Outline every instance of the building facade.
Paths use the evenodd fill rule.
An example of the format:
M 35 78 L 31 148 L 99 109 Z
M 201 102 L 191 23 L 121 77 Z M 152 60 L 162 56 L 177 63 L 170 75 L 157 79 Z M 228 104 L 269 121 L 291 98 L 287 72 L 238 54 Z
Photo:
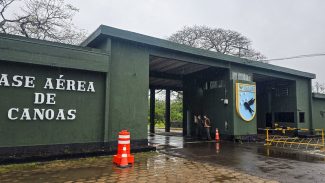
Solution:
M 124 128 L 131 132 L 133 149 L 148 149 L 148 109 L 151 109 L 151 123 L 154 118 L 154 105 L 148 106 L 148 90 L 153 94 L 155 89 L 178 90 L 183 92 L 183 134 L 189 136 L 195 135 L 194 115 L 205 114 L 209 116 L 212 122 L 212 130 L 218 128 L 222 138 L 238 138 L 257 135 L 258 128 L 272 127 L 275 123 L 285 126 L 314 129 L 325 127 L 325 96 L 320 94 L 312 94 L 311 80 L 315 78 L 314 74 L 235 57 L 181 45 L 164 40 L 102 25 L 79 46 L 74 46 L 8 35 L 0 34 L 0 100 L 0 157 L 26 157 L 42 155 L 48 156 L 81 153 L 110 152 L 116 149 L 117 133 Z M 154 123 L 150 124 L 153 132 Z

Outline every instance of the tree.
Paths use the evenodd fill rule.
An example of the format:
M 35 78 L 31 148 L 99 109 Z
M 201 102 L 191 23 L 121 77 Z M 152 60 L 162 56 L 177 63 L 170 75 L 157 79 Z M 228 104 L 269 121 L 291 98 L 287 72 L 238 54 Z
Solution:
M 266 58 L 266 57 L 259 52 L 255 50 L 251 47 L 251 41 L 246 37 L 235 31 L 222 29 L 218 28 L 212 28 L 205 26 L 194 26 L 190 27 L 186 26 L 184 28 L 171 35 L 168 40 L 178 43 L 190 46 L 207 50 L 214 51 L 222 53 L 249 59 L 257 61 L 261 61 Z
M 0 32 L 2 33 L 19 35 L 31 38 L 33 38 L 71 44 L 77 44 L 81 42 L 85 38 L 86 34 L 84 30 L 79 29 L 72 23 L 72 19 L 76 12 L 78 12 L 78 9 L 70 4 L 68 4 L 63 0 L 23 0 L 25 1 L 17 0 L 0 0 Z M 15 11 L 18 13 L 10 13 L 14 11 L 9 8 L 14 6 L 19 7 L 20 11 Z
M 319 93 L 324 94 L 325 92 L 325 85 L 320 83 L 316 81 L 313 87 L 313 92 L 315 93 Z

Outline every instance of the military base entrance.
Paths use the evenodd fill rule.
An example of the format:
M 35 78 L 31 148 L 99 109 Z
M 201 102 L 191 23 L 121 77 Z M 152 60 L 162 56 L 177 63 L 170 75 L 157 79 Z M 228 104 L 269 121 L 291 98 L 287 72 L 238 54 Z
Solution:
M 16 156 L 57 155 L 90 152 L 111 152 L 115 150 L 118 131 L 128 129 L 132 133 L 131 145 L 134 150 L 150 149 L 148 144 L 147 112 L 150 108 L 150 132 L 154 133 L 154 91 L 158 89 L 166 89 L 166 131 L 170 130 L 170 90 L 183 91 L 183 136 L 194 137 L 196 133 L 194 115 L 207 115 L 211 121 L 211 136 L 218 127 L 221 139 L 255 139 L 259 130 L 277 125 L 287 127 L 312 129 L 325 127 L 324 110 L 325 96 L 311 93 L 311 79 L 316 78 L 314 74 L 212 52 L 181 45 L 164 40 L 102 25 L 79 46 L 74 46 L 0 34 L 0 69 L 1 73 L 0 86 L 1 101 L 0 106 L 1 113 L 0 128 L 0 146 L 2 158 L 8 158 L 12 153 Z M 148 103 L 148 93 L 150 89 L 151 96 Z
M 174 56 L 170 58 L 153 56 L 151 54 L 149 64 L 149 80 L 150 98 L 150 132 L 154 133 L 154 95 L 156 89 L 166 89 L 166 111 L 165 115 L 166 123 L 166 132 L 170 132 L 170 90 L 183 91 L 183 135 L 192 137 L 196 134 L 194 119 L 194 115 L 208 115 L 212 123 L 211 136 L 217 127 L 220 131 L 224 139 L 235 139 L 256 138 L 259 129 L 272 128 L 276 125 L 294 128 L 313 128 L 305 121 L 310 121 L 311 117 L 311 112 L 308 105 L 297 109 L 297 99 L 304 101 L 308 101 L 311 96 L 307 93 L 311 93 L 309 79 L 303 81 L 295 79 L 292 75 L 286 75 L 279 73 L 269 73 L 257 70 L 249 70 L 248 72 L 244 70 L 234 71 L 224 66 L 209 64 L 204 65 L 196 59 L 184 61 Z M 297 84 L 302 85 L 297 92 Z M 235 124 L 235 120 L 243 122 Z M 301 94 L 301 98 L 296 96 Z

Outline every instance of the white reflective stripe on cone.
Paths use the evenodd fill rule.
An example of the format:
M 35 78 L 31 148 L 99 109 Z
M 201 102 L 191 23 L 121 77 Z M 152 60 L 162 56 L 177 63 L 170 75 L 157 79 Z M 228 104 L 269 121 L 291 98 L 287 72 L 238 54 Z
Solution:
M 122 154 L 123 159 L 124 158 L 127 157 L 127 154 Z
M 119 138 L 130 138 L 130 135 L 119 135 L 118 139 Z
M 120 141 L 119 139 L 118 144 L 130 144 L 130 140 L 124 141 Z

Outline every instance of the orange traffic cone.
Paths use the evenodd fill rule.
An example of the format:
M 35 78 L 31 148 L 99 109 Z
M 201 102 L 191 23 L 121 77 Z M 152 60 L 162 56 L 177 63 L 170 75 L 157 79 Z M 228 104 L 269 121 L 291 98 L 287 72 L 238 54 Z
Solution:
M 125 145 L 123 148 L 123 149 L 120 162 L 119 167 L 123 167 L 121 168 L 128 167 L 129 166 L 128 161 L 126 149 Z
M 120 133 L 119 131 L 118 146 L 117 155 L 114 155 L 113 162 L 118 166 L 124 168 L 129 166 L 129 164 L 133 164 L 134 162 L 134 156 L 130 154 L 130 134 L 128 131 L 124 130 L 123 129 Z
M 216 142 L 219 142 L 220 140 L 219 135 L 218 128 L 216 128 L 216 132 L 215 137 Z

